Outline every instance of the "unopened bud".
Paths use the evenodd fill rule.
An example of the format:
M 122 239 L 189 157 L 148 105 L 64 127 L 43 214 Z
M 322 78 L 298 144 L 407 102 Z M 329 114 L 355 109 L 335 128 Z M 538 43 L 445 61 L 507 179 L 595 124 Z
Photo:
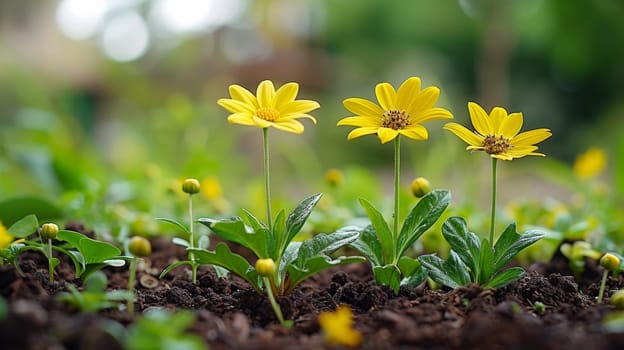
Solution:
M 268 258 L 264 259 L 259 259 L 256 261 L 255 268 L 257 272 L 260 276 L 265 277 L 269 276 L 273 274 L 276 268 L 275 263 L 272 259 Z
M 59 229 L 57 225 L 53 223 L 46 223 L 41 226 L 41 228 L 40 233 L 43 238 L 50 239 L 56 238 Z
M 600 260 L 600 265 L 604 268 L 609 271 L 613 271 L 617 269 L 619 267 L 620 263 L 620 259 L 616 256 L 615 255 L 610 253 L 607 253 L 603 255 L 603 256 Z
M 150 255 L 152 250 L 151 243 L 146 238 L 139 236 L 133 236 L 129 242 L 128 249 L 130 253 L 137 257 L 145 257 Z
M 414 179 L 411 184 L 411 189 L 412 193 L 415 197 L 420 198 L 422 197 L 431 191 L 430 182 L 426 179 L 423 177 L 419 177 L 415 179 Z
M 200 184 L 198 180 L 196 179 L 191 178 L 187 179 L 183 182 L 182 187 L 183 192 L 184 192 L 191 195 L 196 194 L 200 192 Z
M 343 182 L 343 178 L 344 178 L 343 174 L 340 170 L 333 168 L 334 169 L 329 169 L 325 174 L 325 181 L 332 187 L 338 187 Z

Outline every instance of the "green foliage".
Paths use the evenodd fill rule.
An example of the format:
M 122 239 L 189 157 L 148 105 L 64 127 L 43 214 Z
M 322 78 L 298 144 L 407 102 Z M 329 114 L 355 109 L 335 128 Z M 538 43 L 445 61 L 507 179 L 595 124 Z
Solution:
M 61 217 L 63 213 L 61 209 L 49 201 L 42 198 L 30 196 L 22 196 L 5 200 L 0 202 L 0 220 L 6 225 L 12 225 L 18 221 L 30 215 L 34 215 L 41 220 L 47 221 Z
M 102 271 L 97 271 L 85 279 L 84 283 L 85 289 L 81 292 L 73 285 L 68 283 L 66 286 L 70 292 L 62 292 L 57 294 L 56 298 L 61 301 L 69 304 L 75 307 L 82 312 L 87 313 L 94 313 L 106 309 L 117 307 L 124 301 L 133 300 L 134 297 L 132 292 L 124 290 L 120 290 L 106 291 L 107 281 L 106 275 Z
M 166 350 L 173 349 L 196 350 L 205 350 L 206 346 L 199 336 L 185 332 L 194 321 L 195 317 L 190 311 L 183 311 L 174 313 L 164 310 L 155 309 L 146 313 L 130 327 L 126 343 L 126 348 L 130 350 Z
M 366 256 L 371 263 L 376 282 L 380 284 L 390 286 L 397 294 L 400 284 L 415 285 L 425 281 L 426 274 L 419 265 L 418 261 L 405 259 L 404 254 L 440 217 L 450 202 L 450 192 L 445 190 L 434 190 L 421 198 L 408 214 L 397 236 L 395 236 L 380 212 L 369 202 L 364 199 L 359 200 L 370 220 L 371 224 L 362 229 L 345 227 L 344 230 L 355 230 L 360 232 L 359 238 L 350 245 Z
M 468 230 L 465 220 L 460 217 L 451 217 L 443 225 L 442 232 L 445 239 L 451 247 L 451 251 L 447 260 L 442 259 L 435 255 L 425 255 L 418 258 L 421 263 L 435 282 L 454 288 L 471 283 L 475 283 L 486 288 L 498 288 L 517 280 L 523 276 L 524 270 L 518 266 L 502 270 L 520 251 L 542 238 L 545 234 L 538 230 L 527 231 L 521 235 L 517 233 L 515 224 L 510 224 L 504 231 L 492 247 L 487 239 L 480 240 L 476 234 Z
M 201 218 L 197 221 L 207 226 L 218 235 L 228 241 L 237 243 L 249 249 L 259 258 L 272 258 L 278 266 L 275 276 L 271 279 L 272 287 L 277 294 L 286 294 L 290 292 L 301 282 L 310 276 L 327 268 L 344 264 L 365 261 L 362 257 L 342 257 L 332 258 L 328 254 L 355 241 L 359 235 L 358 231 L 350 230 L 339 231 L 331 234 L 320 234 L 300 242 L 293 242 L 294 237 L 299 233 L 321 196 L 318 194 L 305 198 L 287 217 L 283 210 L 278 213 L 271 228 L 265 224 L 249 212 L 245 211 L 244 215 L 248 224 L 239 217 L 222 219 Z M 262 280 L 256 272 L 254 266 L 240 255 L 232 253 L 225 244 L 218 244 L 213 253 L 196 249 L 189 250 L 204 264 L 211 264 L 222 267 L 246 280 L 258 291 L 262 291 Z

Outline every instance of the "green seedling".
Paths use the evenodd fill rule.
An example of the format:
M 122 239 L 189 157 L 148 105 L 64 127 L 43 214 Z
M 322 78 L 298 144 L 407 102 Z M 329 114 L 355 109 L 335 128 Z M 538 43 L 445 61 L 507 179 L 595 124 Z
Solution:
M 480 240 L 476 234 L 468 230 L 465 220 L 460 217 L 451 217 L 442 225 L 442 234 L 451 247 L 450 255 L 446 261 L 435 255 L 422 255 L 418 259 L 428 272 L 429 276 L 435 281 L 448 287 L 455 288 L 469 284 L 474 283 L 486 288 L 499 288 L 519 279 L 524 275 L 525 271 L 520 267 L 514 267 L 504 270 L 503 269 L 520 251 L 539 240 L 544 236 L 543 232 L 536 230 L 531 230 L 521 234 L 517 234 L 515 224 L 510 224 L 504 231 L 493 247 L 487 238 Z
M 127 290 L 132 294 L 133 298 L 127 301 L 127 310 L 129 314 L 134 314 L 134 291 L 137 267 L 139 259 L 151 255 L 152 248 L 150 242 L 146 238 L 139 236 L 135 236 L 130 239 L 128 246 L 128 251 L 131 255 L 130 262 L 128 284 Z
M 125 346 L 128 350 L 165 350 L 174 349 L 197 350 L 205 350 L 206 346 L 200 337 L 185 332 L 194 322 L 195 316 L 190 311 L 182 311 L 175 314 L 165 310 L 157 309 L 147 312 L 130 327 Z
M 544 314 L 546 309 L 546 305 L 543 303 L 539 301 L 537 301 L 533 303 L 533 309 L 535 312 L 536 313 L 540 315 Z
M 600 266 L 604 268 L 604 270 L 597 299 L 598 304 L 602 303 L 603 298 L 607 279 L 609 272 L 614 272 L 618 270 L 620 266 L 621 260 L 619 257 L 611 253 L 605 253 L 601 258 L 599 262 Z
M 84 283 L 85 289 L 81 292 L 73 285 L 69 283 L 66 285 L 70 292 L 62 292 L 57 295 L 57 299 L 61 301 L 69 304 L 75 307 L 82 312 L 87 313 L 94 313 L 106 309 L 118 307 L 124 301 L 132 301 L 133 295 L 131 292 L 123 290 L 106 291 L 107 283 L 106 275 L 101 271 L 96 271 L 86 278 Z
M 597 250 L 593 249 L 590 243 L 585 241 L 576 241 L 572 243 L 563 243 L 560 248 L 561 253 L 569 260 L 568 265 L 574 274 L 577 279 L 579 278 L 585 269 L 585 258 L 598 259 L 601 257 L 601 253 Z
M 404 221 L 400 231 L 394 234 L 380 212 L 368 201 L 361 199 L 360 203 L 370 218 L 371 224 L 363 229 L 352 228 L 361 233 L 357 241 L 350 244 L 359 251 L 371 262 L 375 279 L 378 284 L 390 286 L 396 294 L 401 284 L 410 285 L 416 285 L 425 281 L 427 275 L 418 260 L 405 256 L 405 252 L 438 220 L 450 202 L 450 193 L 445 190 L 435 190 L 425 194 L 413 208 Z M 349 230 L 348 226 L 342 230 Z

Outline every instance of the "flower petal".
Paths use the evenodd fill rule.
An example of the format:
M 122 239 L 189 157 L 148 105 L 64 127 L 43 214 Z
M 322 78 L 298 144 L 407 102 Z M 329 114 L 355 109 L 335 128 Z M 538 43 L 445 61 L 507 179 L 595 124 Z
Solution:
M 311 120 L 315 125 L 317 122 L 317 121 L 313 116 L 303 113 L 293 113 L 283 116 L 277 120 L 277 122 L 281 122 L 281 120 L 285 119 L 289 119 L 294 120 L 303 118 Z
M 419 112 L 415 116 L 410 116 L 411 121 L 416 124 L 420 124 L 424 122 L 432 120 L 445 119 L 452 119 L 453 117 L 451 113 L 447 110 L 442 108 L 431 108 L 421 112 Z
M 371 101 L 365 99 L 359 98 L 350 98 L 344 100 L 343 103 L 344 107 L 351 112 L 357 115 L 366 116 L 377 116 L 381 117 L 384 111 L 376 104 Z
M 415 97 L 411 104 L 408 108 L 407 112 L 411 115 L 415 115 L 419 113 L 428 109 L 432 108 L 438 99 L 440 92 L 439 88 L 432 86 L 424 89 Z
M 377 127 L 377 128 L 381 127 L 381 118 L 362 116 L 352 116 L 341 119 L 339 122 L 338 120 L 337 126 L 347 126 L 368 127 Z
M 409 110 L 412 103 L 416 98 L 420 90 L 421 84 L 420 78 L 416 77 L 410 77 L 398 88 L 397 93 L 397 101 L 396 99 L 397 108 L 405 111 L 409 113 Z
M 424 141 L 428 139 L 428 132 L 426 128 L 421 125 L 415 125 L 409 127 L 405 129 L 399 130 L 400 134 L 412 139 L 420 141 Z
M 351 131 L 348 135 L 348 140 L 351 140 L 358 137 L 371 134 L 377 133 L 377 132 L 379 128 L 377 127 L 361 127 L 363 128 L 358 128 Z
M 382 128 L 384 127 L 377 129 L 377 134 L 382 144 L 384 144 L 395 139 L 399 134 L 399 131 L 394 129 L 388 128 Z
M 523 124 L 523 117 L 522 113 L 513 113 L 508 115 L 505 119 L 501 125 L 499 132 L 506 138 L 510 139 L 517 135 L 521 128 Z
M 515 147 L 528 146 L 536 144 L 546 139 L 552 135 L 549 129 L 541 128 L 543 129 L 536 129 L 523 132 L 514 137 L 510 140 L 511 144 L 515 146 Z
M 222 98 L 217 101 L 218 105 L 233 113 L 248 113 L 253 115 L 256 113 L 256 109 L 252 106 L 238 100 L 232 99 L 228 99 Z
M 230 115 L 227 119 L 229 123 L 242 125 L 253 126 L 257 124 L 254 122 L 253 115 L 246 113 L 235 113 Z
M 495 133 L 490 124 L 488 115 L 482 107 L 476 103 L 472 102 L 469 102 L 468 105 L 469 112 L 471 119 L 472 124 L 478 133 L 484 136 Z
M 504 108 L 500 107 L 494 107 L 489 115 L 489 119 L 491 128 L 491 132 L 495 135 L 500 135 L 503 133 L 501 128 L 504 122 L 507 117 L 507 112 Z
M 279 110 L 282 115 L 287 115 L 293 113 L 307 113 L 314 110 L 319 108 L 320 106 L 318 102 L 311 100 L 296 100 L 285 104 L 280 107 Z
M 239 85 L 234 84 L 229 86 L 229 91 L 232 98 L 233 99 L 241 101 L 257 109 L 258 105 L 257 99 L 250 91 Z
M 375 91 L 377 99 L 382 109 L 386 111 L 391 110 L 396 108 L 396 93 L 393 87 L 389 83 L 385 82 L 384 83 L 380 83 L 376 85 Z
M 270 108 L 274 108 L 274 99 L 275 91 L 273 83 L 269 80 L 264 80 L 258 85 L 256 94 L 258 99 L 259 107 Z
M 254 115 L 253 118 L 254 124 L 262 128 L 273 126 L 274 123 L 263 119 L 258 117 Z
M 539 153 L 533 153 L 539 148 L 535 146 L 521 146 L 519 147 L 514 147 L 506 151 L 505 154 L 511 157 L 516 158 L 520 158 L 529 155 L 539 155 L 544 156 L 543 154 Z
M 278 121 L 274 122 L 272 126 L 277 129 L 284 131 L 293 133 L 298 134 L 300 134 L 304 132 L 304 128 L 303 124 L 298 121 L 294 119 L 279 119 Z
M 449 130 L 465 142 L 473 146 L 478 147 L 482 147 L 484 139 L 483 136 L 476 134 L 465 127 L 457 123 L 448 123 L 444 125 L 443 129 Z
M 298 93 L 299 86 L 296 82 L 291 82 L 281 86 L 276 92 L 274 96 L 274 107 L 279 110 L 281 110 L 281 107 L 295 100 Z

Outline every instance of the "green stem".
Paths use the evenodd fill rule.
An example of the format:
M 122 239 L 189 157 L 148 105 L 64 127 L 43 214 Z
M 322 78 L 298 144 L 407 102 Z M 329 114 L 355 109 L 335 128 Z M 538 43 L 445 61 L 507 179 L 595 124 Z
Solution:
M 132 299 L 127 300 L 127 310 L 130 315 L 134 314 L 134 290 L 137 265 L 138 258 L 135 257 L 131 259 L 130 263 L 129 272 L 128 285 L 127 289 L 132 293 Z
M 268 132 L 268 128 L 263 128 L 263 148 L 264 170 L 265 189 L 266 203 L 267 221 L 269 229 L 273 228 L 272 227 L 272 212 L 271 208 L 270 185 L 269 158 L 269 149 Z
M 493 239 L 494 235 L 494 231 L 496 211 L 496 195 L 497 187 L 496 189 L 497 171 L 497 158 L 492 158 L 492 188 L 491 211 L 490 233 L 489 235 L 490 243 L 493 247 L 494 244 Z
M 399 206 L 400 172 L 400 135 L 395 138 L 394 159 L 394 214 L 393 216 L 394 220 L 394 224 L 393 237 L 396 242 L 399 232 Z
M 283 317 L 280 306 L 279 305 L 276 300 L 272 290 L 272 286 L 268 277 L 263 277 L 263 281 L 271 304 L 274 312 L 280 323 L 280 324 L 286 328 L 288 328 L 288 326 Z
M 602 303 L 604 292 L 609 271 L 607 270 L 605 270 L 602 278 L 598 296 L 597 299 L 597 303 L 600 304 Z
M 52 240 L 50 239 L 48 239 L 48 260 L 49 276 L 49 280 L 50 284 L 53 284 L 54 280 L 54 267 L 52 261 L 53 256 L 52 253 Z
M 192 194 L 189 194 L 188 208 L 189 212 L 189 225 L 190 239 L 189 246 L 191 249 L 196 247 L 193 245 L 195 244 L 194 233 L 193 210 L 192 199 Z M 188 254 L 191 261 L 192 269 L 192 283 L 196 285 L 197 277 L 197 267 L 194 262 L 195 262 L 194 254 L 192 252 Z

